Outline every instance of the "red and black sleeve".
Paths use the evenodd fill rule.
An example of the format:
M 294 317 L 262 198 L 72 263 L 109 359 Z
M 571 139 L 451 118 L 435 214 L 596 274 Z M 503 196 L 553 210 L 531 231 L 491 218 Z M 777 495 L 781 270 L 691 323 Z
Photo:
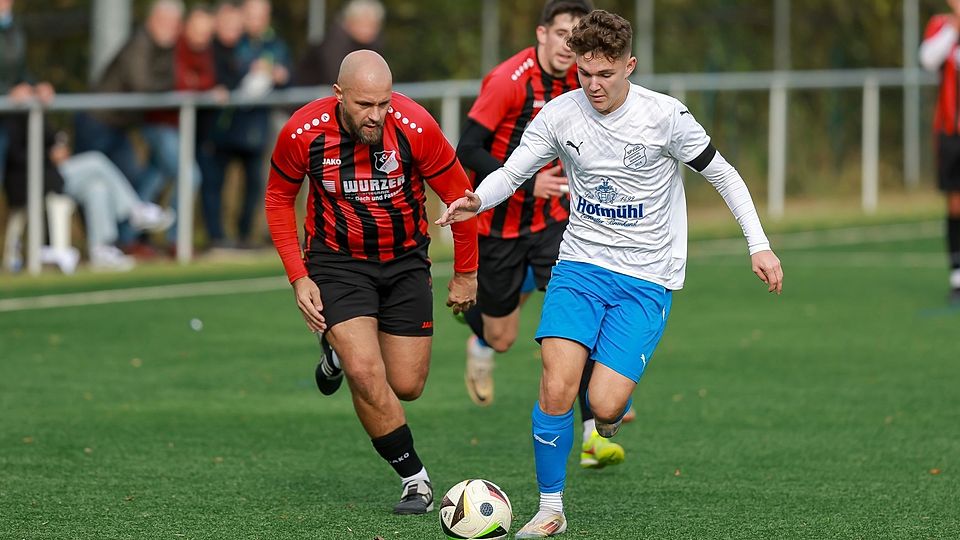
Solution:
M 270 163 L 270 169 L 265 198 L 265 206 L 266 220 L 273 242 L 282 261 L 290 283 L 308 274 L 298 239 L 295 206 L 296 199 L 309 166 L 305 142 L 294 136 L 296 131 L 290 127 L 300 123 L 291 121 L 281 130 Z

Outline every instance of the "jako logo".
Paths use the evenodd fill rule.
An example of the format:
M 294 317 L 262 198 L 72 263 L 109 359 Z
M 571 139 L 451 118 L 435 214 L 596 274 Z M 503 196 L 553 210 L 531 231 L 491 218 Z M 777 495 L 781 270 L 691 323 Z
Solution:
M 643 203 L 616 206 L 614 207 L 591 203 L 581 196 L 577 201 L 576 211 L 580 213 L 589 215 L 609 218 L 628 219 L 639 219 L 643 217 Z
M 323 161 L 323 165 L 327 165 L 340 166 L 341 164 L 341 159 L 337 158 L 324 158 Z

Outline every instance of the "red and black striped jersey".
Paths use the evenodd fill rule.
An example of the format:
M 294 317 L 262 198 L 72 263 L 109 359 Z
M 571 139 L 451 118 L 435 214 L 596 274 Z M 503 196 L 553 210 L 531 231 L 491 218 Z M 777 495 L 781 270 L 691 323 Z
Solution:
M 380 145 L 367 145 L 354 140 L 341 122 L 336 97 L 318 99 L 295 112 L 281 131 L 271 159 L 271 172 L 266 195 L 266 214 L 271 233 L 291 282 L 306 274 L 296 235 L 294 201 L 304 178 L 309 180 L 304 246 L 305 256 L 319 252 L 344 254 L 357 259 L 385 262 L 416 250 L 429 242 L 425 182 L 448 204 L 460 197 L 470 184 L 451 147 L 436 122 L 424 108 L 404 95 L 394 92 Z M 475 220 L 469 220 L 464 227 L 453 226 L 456 272 L 470 272 L 477 268 Z
M 542 69 L 537 58 L 536 46 L 521 51 L 492 70 L 483 80 L 479 95 L 468 114 L 469 118 L 494 133 L 488 149 L 493 157 L 503 163 L 519 144 L 523 131 L 547 102 L 563 93 L 579 87 L 575 65 L 561 78 L 553 77 Z M 492 210 L 479 215 L 479 235 L 512 238 L 542 230 L 552 223 L 566 220 L 569 215 L 569 198 L 565 196 L 548 199 L 535 198 L 531 190 L 520 189 L 511 197 Z M 551 162 L 547 167 L 557 165 Z
M 958 45 L 954 44 L 940 68 L 940 84 L 934 119 L 934 129 L 936 133 L 951 135 L 960 134 L 958 127 L 960 123 L 960 76 L 958 76 Z M 950 16 L 940 14 L 931 18 L 927 25 L 924 36 L 924 41 L 936 35 L 945 25 L 950 24 Z

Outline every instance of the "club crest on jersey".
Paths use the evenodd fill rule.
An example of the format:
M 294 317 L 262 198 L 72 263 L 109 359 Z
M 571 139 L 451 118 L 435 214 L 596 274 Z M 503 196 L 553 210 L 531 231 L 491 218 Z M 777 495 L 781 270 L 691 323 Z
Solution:
M 623 161 L 625 166 L 634 170 L 638 170 L 646 163 L 645 148 L 644 144 L 629 144 L 625 146 L 625 153 Z
M 636 227 L 644 216 L 643 204 L 636 201 L 633 197 L 621 195 L 615 187 L 610 184 L 610 178 L 600 178 L 601 184 L 585 192 L 584 196 L 577 198 L 575 206 L 570 207 L 575 212 L 584 220 L 607 226 Z
M 595 190 L 596 200 L 601 203 L 608 204 L 614 202 L 618 191 L 609 184 L 609 179 L 605 178 L 601 178 L 601 184 Z
M 399 168 L 399 164 L 396 157 L 396 151 L 391 150 L 389 151 L 375 152 L 374 156 L 375 158 L 375 166 L 377 170 L 388 174 Z

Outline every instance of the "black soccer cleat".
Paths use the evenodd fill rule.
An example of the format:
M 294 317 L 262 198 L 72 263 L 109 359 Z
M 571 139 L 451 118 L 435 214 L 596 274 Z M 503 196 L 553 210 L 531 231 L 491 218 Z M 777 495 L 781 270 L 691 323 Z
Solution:
M 433 495 L 432 486 L 429 481 L 421 480 L 412 480 L 404 485 L 401 499 L 394 507 L 394 513 L 400 515 L 415 515 L 424 514 L 433 510 Z
M 325 395 L 331 395 L 337 391 L 342 383 L 344 375 L 342 369 L 335 366 L 333 362 L 333 350 L 327 342 L 325 338 L 321 335 L 319 339 L 322 351 L 320 359 L 315 370 L 315 378 L 317 386 L 321 393 Z

